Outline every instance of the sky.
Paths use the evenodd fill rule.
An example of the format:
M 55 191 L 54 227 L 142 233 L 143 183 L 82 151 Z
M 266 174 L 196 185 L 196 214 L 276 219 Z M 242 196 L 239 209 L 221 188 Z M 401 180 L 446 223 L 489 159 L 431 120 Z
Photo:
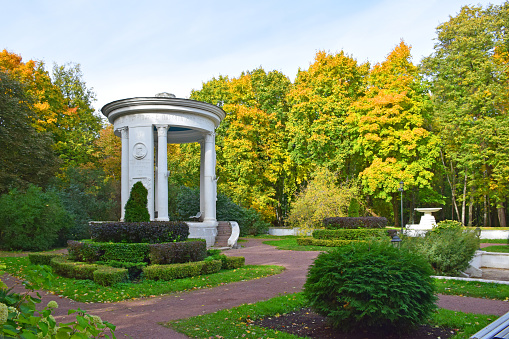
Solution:
M 0 0 L 2 11 L 0 23 L 0 48 L 21 55 L 24 61 L 33 60 L 43 61 L 48 72 L 55 64 L 79 63 L 87 86 L 95 91 L 97 100 L 94 104 L 96 111 L 111 101 L 134 97 L 150 97 L 162 92 L 172 93 L 181 98 L 189 98 L 191 91 L 201 89 L 203 83 L 221 75 L 236 78 L 244 72 L 262 67 L 266 71 L 278 70 L 293 80 L 299 69 L 306 70 L 319 50 L 337 54 L 342 50 L 362 63 L 368 61 L 373 64 L 381 62 L 401 40 L 412 46 L 413 61 L 418 64 L 422 58 L 432 53 L 437 26 L 457 14 L 463 5 L 503 4 L 502 0 L 481 1 L 455 0 L 290 0 L 222 1 L 188 0 L 184 1 L 164 0 L 26 0 L 14 1 Z

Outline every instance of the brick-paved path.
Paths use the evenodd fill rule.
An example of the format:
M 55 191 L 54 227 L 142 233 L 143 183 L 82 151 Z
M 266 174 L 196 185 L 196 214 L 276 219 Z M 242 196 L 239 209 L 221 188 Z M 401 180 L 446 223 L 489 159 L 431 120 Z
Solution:
M 43 305 L 52 300 L 57 300 L 60 306 L 54 313 L 58 322 L 64 320 L 69 308 L 81 308 L 101 317 L 117 326 L 116 333 L 117 338 L 152 339 L 166 338 L 171 339 L 188 338 L 172 330 L 159 325 L 158 323 L 176 319 L 214 312 L 218 310 L 231 308 L 239 305 L 268 299 L 283 293 L 291 293 L 300 291 L 306 279 L 307 269 L 319 252 L 293 251 L 281 251 L 272 246 L 262 244 L 263 239 L 251 239 L 246 243 L 242 243 L 243 249 L 226 251 L 226 255 L 239 256 L 244 256 L 247 264 L 259 265 L 264 264 L 281 265 L 287 268 L 283 273 L 270 277 L 248 281 L 238 282 L 213 288 L 180 293 L 151 298 L 105 304 L 96 303 L 90 304 L 80 303 L 65 299 L 49 294 L 43 295 Z M 502 315 L 509 311 L 509 302 L 454 296 L 439 295 L 439 307 L 466 312 Z M 2 281 L 13 284 L 14 279 L 4 276 Z

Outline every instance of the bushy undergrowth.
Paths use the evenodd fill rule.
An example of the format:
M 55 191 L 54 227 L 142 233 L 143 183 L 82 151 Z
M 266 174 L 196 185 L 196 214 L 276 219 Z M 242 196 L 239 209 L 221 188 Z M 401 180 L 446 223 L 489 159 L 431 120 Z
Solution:
M 379 228 L 379 229 L 387 227 L 387 219 L 383 217 L 329 217 L 323 219 L 323 226 L 328 229 L 356 229 L 361 228 L 372 229 Z
M 381 238 L 388 237 L 388 234 L 386 230 L 376 229 L 348 229 L 326 230 L 321 229 L 317 230 L 314 230 L 312 234 L 313 238 L 318 239 L 326 239 L 333 240 L 331 239 L 346 240 L 364 240 L 372 238 Z
M 8 250 L 27 250 L 40 251 L 49 249 L 65 241 L 65 235 L 72 222 L 71 216 L 65 209 L 60 199 L 56 193 L 51 191 L 45 192 L 40 188 L 31 184 L 25 192 L 14 189 L 0 197 L 0 248 Z
M 318 313 L 328 317 L 333 326 L 351 330 L 355 328 L 378 328 L 382 330 L 404 330 L 423 323 L 436 310 L 433 279 L 429 276 L 434 272 L 422 256 L 407 250 L 392 247 L 388 242 L 379 242 L 361 243 L 340 247 L 328 252 L 320 254 L 310 268 L 304 290 L 311 307 Z
M 402 246 L 425 257 L 427 261 L 431 264 L 436 274 L 441 275 L 456 276 L 467 268 L 476 251 L 479 247 L 479 240 L 475 235 L 473 231 L 464 230 L 463 228 L 455 227 L 450 228 L 448 227 L 435 232 L 429 232 L 423 237 L 415 237 L 417 238 L 406 237 L 402 243 Z

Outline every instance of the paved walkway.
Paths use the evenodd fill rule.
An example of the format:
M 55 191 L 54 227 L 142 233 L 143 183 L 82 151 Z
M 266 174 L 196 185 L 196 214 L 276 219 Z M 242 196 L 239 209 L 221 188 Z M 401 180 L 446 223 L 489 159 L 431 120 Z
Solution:
M 57 300 L 60 306 L 54 313 L 58 321 L 65 321 L 68 308 L 81 308 L 101 317 L 117 326 L 116 333 L 117 338 L 152 339 L 166 338 L 171 339 L 188 338 L 172 330 L 159 325 L 159 323 L 182 318 L 214 312 L 218 310 L 231 308 L 246 303 L 250 303 L 271 298 L 283 293 L 291 293 L 300 291 L 306 279 L 307 269 L 319 252 L 281 251 L 272 246 L 263 245 L 261 239 L 251 239 L 246 243 L 242 243 L 243 249 L 226 251 L 226 255 L 239 256 L 244 256 L 247 264 L 268 264 L 285 266 L 286 270 L 280 274 L 265 278 L 248 281 L 238 282 L 213 288 L 180 293 L 158 297 L 107 304 L 88 304 L 76 302 L 49 294 L 43 296 L 43 305 L 52 300 Z M 502 315 L 509 311 L 509 302 L 454 296 L 439 295 L 439 307 L 466 312 Z M 14 279 L 1 278 L 9 285 Z

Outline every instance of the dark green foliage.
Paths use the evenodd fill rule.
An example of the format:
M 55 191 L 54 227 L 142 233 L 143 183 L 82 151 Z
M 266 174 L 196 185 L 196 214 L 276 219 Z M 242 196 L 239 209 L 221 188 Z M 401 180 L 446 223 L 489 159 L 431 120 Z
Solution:
M 226 221 L 238 221 L 241 236 L 252 235 L 265 233 L 269 226 L 262 218 L 260 214 L 253 209 L 242 207 L 236 204 L 228 197 L 222 193 L 218 193 L 216 204 L 216 216 L 217 220 Z M 194 216 L 198 213 L 200 208 L 199 201 L 199 188 L 190 188 L 182 185 L 179 189 L 171 188 L 177 194 L 175 199 L 170 199 L 169 204 L 169 211 L 175 211 L 173 215 L 170 215 L 171 220 L 188 220 L 190 216 Z
M 47 250 L 59 244 L 59 240 L 62 240 L 62 234 L 65 234 L 72 221 L 71 217 L 63 206 L 59 197 L 52 191 L 45 192 L 40 188 L 30 184 L 25 193 L 13 188 L 8 194 L 0 195 L 0 248 L 8 250 L 29 250 L 40 251 Z
M 419 254 L 426 258 L 437 274 L 441 275 L 456 276 L 467 268 L 476 251 L 479 247 L 479 240 L 473 231 L 469 231 L 454 227 L 447 229 L 441 229 L 440 232 L 428 232 L 425 237 L 412 238 L 408 237 L 402 242 L 402 246 Z
M 0 194 L 7 193 L 9 189 L 15 188 L 26 189 L 30 183 L 44 187 L 58 169 L 59 161 L 53 150 L 51 138 L 47 135 L 36 131 L 32 124 L 31 118 L 34 114 L 30 108 L 30 100 L 26 95 L 22 84 L 13 79 L 6 73 L 0 70 L 0 187 Z
M 130 196 L 125 206 L 124 221 L 129 222 L 146 222 L 150 221 L 150 217 L 149 212 L 147 207 L 148 199 L 148 191 L 141 182 L 137 181 L 133 186 L 130 193 Z
M 306 238 L 298 238 L 297 240 L 297 244 L 301 246 L 315 246 L 336 247 L 348 245 L 359 242 L 366 242 L 366 240 L 351 240 L 329 239 L 317 239 L 309 237 L 304 237 Z
M 359 217 L 360 205 L 356 198 L 352 198 L 350 201 L 350 203 L 348 209 L 348 217 Z
M 151 264 L 158 264 L 162 265 L 167 264 L 191 262 L 200 261 L 204 260 L 206 256 L 206 242 L 202 239 L 193 239 L 192 241 L 157 244 L 150 244 L 150 253 L 149 255 Z
M 109 286 L 113 285 L 117 283 L 124 282 L 128 280 L 128 270 L 124 268 L 107 267 L 103 267 L 93 272 L 93 280 L 98 284 L 104 286 Z
M 323 223 L 324 227 L 328 229 L 342 229 L 373 228 L 385 228 L 387 225 L 387 219 L 383 217 L 332 217 L 330 218 L 324 218 Z
M 31 264 L 36 265 L 50 265 L 50 263 L 53 258 L 61 257 L 64 255 L 60 253 L 28 253 L 28 258 Z
M 113 260 L 125 262 L 148 262 L 148 258 L 150 250 L 150 244 L 146 243 L 117 243 L 105 242 L 83 241 L 70 241 L 68 243 L 68 250 L 70 258 L 77 261 L 95 262 L 98 261 L 111 261 Z
M 177 241 L 183 241 L 187 240 L 189 233 L 189 227 L 185 222 L 177 221 L 153 221 L 151 222 L 115 222 L 91 223 L 90 228 L 92 239 L 96 241 L 109 241 L 119 243 L 140 243 L 144 242 L 151 243 L 159 243 Z
M 111 267 L 127 269 L 128 275 L 128 281 L 132 281 L 138 278 L 142 272 L 143 267 L 147 267 L 147 262 L 127 262 L 114 260 L 110 260 L 105 262 L 99 261 L 96 263 L 98 264 Z
M 370 243 L 357 243 L 350 246 L 345 246 L 320 254 L 310 268 L 304 288 L 304 292 L 312 308 L 318 313 L 328 317 L 332 325 L 347 330 L 362 328 L 371 328 L 383 330 L 405 330 L 414 326 L 424 323 L 436 308 L 436 298 L 434 294 L 433 271 L 424 258 L 407 250 L 395 248 L 387 242 L 372 242 Z
M 202 267 L 201 274 L 203 275 L 207 274 L 211 274 L 216 273 L 220 271 L 222 267 L 222 261 L 220 260 L 206 260 L 202 262 L 204 263 Z
M 67 232 L 67 239 L 78 240 L 90 238 L 89 221 L 95 221 L 118 220 L 121 216 L 117 214 L 120 212 L 119 183 L 107 177 L 102 169 L 94 169 L 69 167 L 61 176 L 52 180 L 51 185 L 56 191 L 62 200 L 67 211 L 73 215 L 74 223 Z
M 388 237 L 388 233 L 386 230 L 378 229 L 344 229 L 326 230 L 321 229 L 317 230 L 314 230 L 312 234 L 313 238 L 318 239 L 324 239 L 355 240 L 364 240 L 372 238 L 383 238 Z
M 144 274 L 147 279 L 154 280 L 164 280 L 166 281 L 176 279 L 189 277 L 196 276 L 200 274 L 204 263 L 203 261 L 199 262 L 192 262 L 176 264 L 164 265 L 154 265 L 148 266 L 143 269 Z

